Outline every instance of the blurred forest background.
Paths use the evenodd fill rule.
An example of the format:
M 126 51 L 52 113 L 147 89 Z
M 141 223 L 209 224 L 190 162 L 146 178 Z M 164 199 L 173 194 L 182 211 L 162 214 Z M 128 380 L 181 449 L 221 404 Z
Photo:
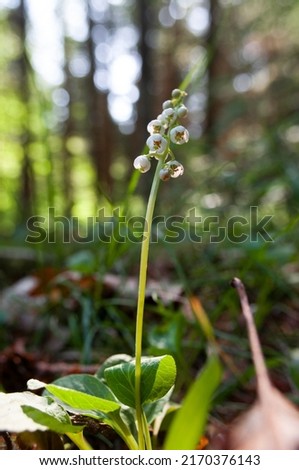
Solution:
M 118 234 L 135 230 L 129 225 L 120 225 L 119 214 L 143 216 L 152 174 L 140 175 L 132 167 L 133 158 L 143 153 L 147 123 L 160 113 L 161 105 L 189 74 L 186 126 L 191 134 L 189 143 L 176 151 L 176 157 L 185 167 L 184 177 L 161 184 L 156 215 L 188 217 L 195 228 L 196 217 L 218 217 L 220 222 L 196 229 L 203 239 L 199 244 L 187 236 L 178 243 L 165 242 L 166 229 L 159 232 L 150 255 L 145 348 L 148 353 L 172 352 L 185 371 L 181 386 L 186 387 L 204 359 L 206 342 L 196 315 L 200 315 L 200 304 L 193 303 L 195 298 L 202 303 L 226 354 L 234 360 L 241 376 L 229 371 L 220 403 L 230 398 L 232 414 L 242 407 L 252 389 L 247 383 L 252 374 L 248 344 L 236 292 L 228 285 L 233 276 L 240 277 L 247 288 L 270 367 L 280 388 L 298 401 L 299 373 L 298 345 L 299 311 L 298 219 L 299 197 L 298 157 L 299 145 L 299 4 L 297 0 L 0 0 L 0 146 L 1 154 L 0 177 L 0 283 L 2 288 L 0 345 L 3 351 L 0 364 L 2 387 L 8 391 L 23 388 L 35 370 L 29 353 L 39 353 L 39 359 L 77 361 L 88 365 L 109 353 L 133 352 L 136 293 L 140 243 L 118 241 Z M 27 237 L 35 227 L 27 221 L 33 216 L 44 217 L 45 241 L 30 244 Z M 98 240 L 96 218 L 101 208 L 110 219 L 105 233 L 116 234 L 112 243 Z M 258 221 L 230 226 L 227 221 L 234 216 L 250 217 L 250 207 L 258 207 Z M 258 222 L 266 215 L 272 216 L 265 228 L 273 241 L 267 241 L 259 232 Z M 228 227 L 227 236 L 218 243 L 211 243 L 211 235 L 217 235 L 219 227 Z M 248 236 L 239 244 L 237 237 L 245 231 Z

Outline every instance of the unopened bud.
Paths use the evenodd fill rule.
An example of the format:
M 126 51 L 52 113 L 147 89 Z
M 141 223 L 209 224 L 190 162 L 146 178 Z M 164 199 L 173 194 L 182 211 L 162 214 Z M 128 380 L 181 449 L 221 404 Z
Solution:
M 141 155 L 137 157 L 136 157 L 133 164 L 135 169 L 139 170 L 141 173 L 145 173 L 150 170 L 151 164 L 147 156 L 148 155 Z

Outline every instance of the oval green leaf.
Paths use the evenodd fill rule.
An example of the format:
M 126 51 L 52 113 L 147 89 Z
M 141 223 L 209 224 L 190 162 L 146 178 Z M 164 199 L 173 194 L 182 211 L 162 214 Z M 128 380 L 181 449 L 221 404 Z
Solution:
M 51 383 L 55 385 L 73 390 L 76 390 L 96 397 L 111 401 L 115 401 L 115 397 L 106 385 L 98 378 L 92 375 L 88 374 L 70 374 L 70 375 L 62 377 Z
M 141 403 L 143 404 L 156 401 L 163 397 L 170 389 L 174 385 L 176 376 L 176 365 L 172 356 L 168 355 L 150 358 L 146 357 L 142 359 L 141 370 Z M 135 361 L 131 361 L 122 363 L 106 369 L 104 373 L 105 378 L 109 387 L 120 402 L 135 409 Z
M 74 390 L 56 385 L 50 384 L 46 386 L 46 390 L 63 402 L 77 410 L 81 410 L 83 413 L 89 410 L 104 413 L 106 414 L 120 409 L 120 405 L 114 401 L 112 401 L 97 397 L 80 391 Z

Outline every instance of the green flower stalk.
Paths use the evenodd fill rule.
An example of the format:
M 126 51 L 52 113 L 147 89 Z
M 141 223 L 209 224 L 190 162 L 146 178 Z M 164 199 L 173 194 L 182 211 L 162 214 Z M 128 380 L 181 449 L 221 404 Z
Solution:
M 189 141 L 189 134 L 186 128 L 178 123 L 179 119 L 187 115 L 187 108 L 181 103 L 186 95 L 186 92 L 176 89 L 172 93 L 172 99 L 164 102 L 162 107 L 163 109 L 162 113 L 148 124 L 147 129 L 150 135 L 146 142 L 148 149 L 148 154 L 136 157 L 133 166 L 142 173 L 149 171 L 151 167 L 151 158 L 158 160 L 149 196 L 146 213 L 141 250 L 136 324 L 135 347 L 135 398 L 136 418 L 138 433 L 138 445 L 140 450 L 151 449 L 151 441 L 148 426 L 145 417 L 141 402 L 141 390 L 142 382 L 141 378 L 142 344 L 145 299 L 147 275 L 151 230 L 154 210 L 159 187 L 160 181 L 165 181 L 182 175 L 184 171 L 183 165 L 174 159 L 174 156 L 170 148 L 171 143 L 181 145 Z

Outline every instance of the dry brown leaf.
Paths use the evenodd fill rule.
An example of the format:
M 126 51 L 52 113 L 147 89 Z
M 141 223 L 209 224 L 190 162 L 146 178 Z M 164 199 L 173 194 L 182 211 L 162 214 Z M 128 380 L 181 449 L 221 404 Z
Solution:
M 299 410 L 274 387 L 271 383 L 266 366 L 258 336 L 248 301 L 247 295 L 243 284 L 238 278 L 234 278 L 231 285 L 237 289 L 240 299 L 243 314 L 245 318 L 247 327 L 251 350 L 257 378 L 257 392 L 258 396 L 254 405 L 232 425 L 229 435 L 229 448 L 236 450 L 246 449 L 265 450 L 294 450 L 299 448 Z

